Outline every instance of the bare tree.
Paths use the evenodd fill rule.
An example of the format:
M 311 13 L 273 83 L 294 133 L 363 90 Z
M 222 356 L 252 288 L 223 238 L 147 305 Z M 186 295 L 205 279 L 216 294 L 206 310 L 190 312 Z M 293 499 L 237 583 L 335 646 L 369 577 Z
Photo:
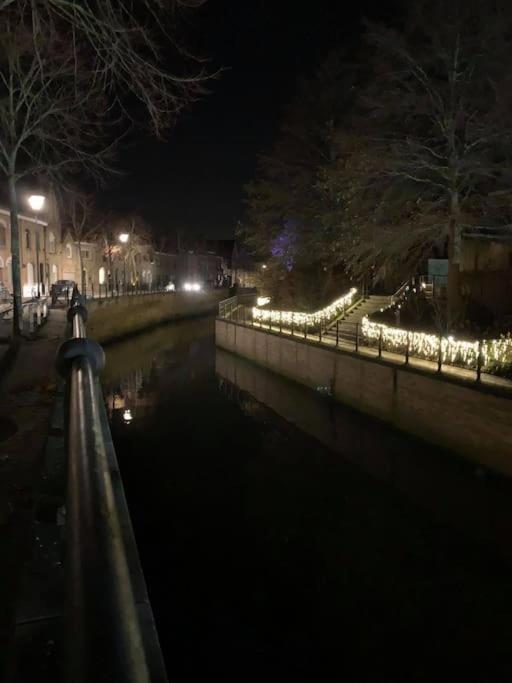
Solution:
M 63 227 L 67 230 L 78 247 L 80 272 L 80 288 L 82 292 L 86 292 L 86 283 L 84 279 L 82 244 L 92 239 L 97 239 L 102 232 L 107 217 L 99 213 L 96 208 L 93 196 L 76 191 L 69 190 L 65 192 L 62 198 L 63 218 Z
M 509 167 L 512 135 L 511 103 L 508 95 L 512 52 L 512 15 L 507 4 L 497 0 L 484 6 L 475 0 L 455 1 L 449 4 L 438 0 L 417 0 L 412 7 L 404 30 L 399 32 L 379 26 L 371 26 L 369 40 L 376 50 L 376 77 L 367 92 L 367 104 L 376 123 L 374 133 L 385 146 L 383 174 L 395 189 L 399 186 L 414 200 L 408 236 L 395 233 L 397 252 L 406 248 L 419 248 L 434 235 L 448 244 L 449 272 L 449 307 L 454 313 L 460 305 L 459 278 L 460 225 L 464 221 L 485 214 L 488 194 L 502 185 Z M 417 234 L 413 240 L 409 239 L 417 228 Z
M 126 128 L 121 128 L 122 121 L 144 121 L 156 135 L 161 135 L 182 108 L 200 94 L 205 76 L 200 66 L 194 76 L 176 73 L 162 65 L 170 62 L 162 56 L 163 44 L 178 58 L 189 56 L 175 39 L 176 9 L 181 5 L 196 5 L 185 1 L 143 0 L 134 3 L 118 0 L 0 0 L 0 172 L 6 177 L 9 189 L 14 301 L 13 332 L 18 335 L 21 330 L 21 291 L 17 183 L 22 176 L 50 177 L 59 182 L 64 176 L 85 170 L 99 178 L 110 171 L 115 144 Z

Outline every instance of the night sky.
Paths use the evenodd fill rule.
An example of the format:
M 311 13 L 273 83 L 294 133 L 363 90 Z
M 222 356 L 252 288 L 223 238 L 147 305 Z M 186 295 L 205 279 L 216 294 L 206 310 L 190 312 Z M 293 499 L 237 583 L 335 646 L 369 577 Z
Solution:
M 331 48 L 348 43 L 356 45 L 360 38 L 362 18 L 385 19 L 392 3 L 363 0 L 348 6 L 338 0 L 302 3 L 287 0 L 209 0 L 200 10 L 195 11 L 187 29 L 190 35 L 187 42 L 196 52 L 209 57 L 212 71 L 222 66 L 225 70 L 219 79 L 209 84 L 210 94 L 183 113 L 177 125 L 169 134 L 166 142 L 155 141 L 141 134 L 133 144 L 122 152 L 119 164 L 126 174 L 112 184 L 106 198 L 113 209 L 139 212 L 152 226 L 156 235 L 174 235 L 177 228 L 185 235 L 212 239 L 231 238 L 237 221 L 243 218 L 243 186 L 253 178 L 257 154 L 269 148 L 276 137 L 284 108 L 293 96 L 298 77 L 310 74 Z

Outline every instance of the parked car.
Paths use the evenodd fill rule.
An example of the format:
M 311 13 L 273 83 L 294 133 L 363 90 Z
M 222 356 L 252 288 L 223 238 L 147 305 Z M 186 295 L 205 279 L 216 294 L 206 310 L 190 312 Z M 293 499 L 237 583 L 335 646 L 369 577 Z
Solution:
M 51 295 L 52 304 L 55 304 L 58 299 L 64 299 L 67 301 L 71 298 L 73 290 L 76 284 L 73 280 L 57 280 L 51 287 L 50 291 Z

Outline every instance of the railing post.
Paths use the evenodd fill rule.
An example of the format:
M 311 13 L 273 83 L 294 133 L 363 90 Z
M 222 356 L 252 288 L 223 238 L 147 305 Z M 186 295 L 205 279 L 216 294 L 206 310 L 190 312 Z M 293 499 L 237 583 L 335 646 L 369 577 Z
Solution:
M 481 382 L 482 358 L 482 340 L 479 340 L 478 343 L 477 367 L 477 382 Z
M 355 346 L 355 351 L 358 352 L 359 348 L 359 323 L 356 323 L 356 327 Z
M 304 323 L 304 339 L 307 339 L 307 320 L 305 320 Z
M 282 336 L 282 311 L 280 311 L 279 320 L 279 332 Z
M 407 332 L 407 342 L 406 346 L 405 363 L 406 365 L 409 364 L 410 344 L 410 334 L 411 333 Z
M 295 335 L 294 334 L 294 312 L 292 312 L 291 317 L 291 336 Z
M 323 342 L 322 341 L 322 324 L 320 320 L 319 329 L 319 343 Z
M 437 371 L 441 373 L 442 367 L 442 334 L 440 334 L 439 337 L 438 358 L 438 364 Z
M 336 322 L 336 347 L 339 347 L 339 318 Z
M 378 357 L 381 358 L 382 356 L 382 349 L 383 333 L 383 329 L 384 328 L 380 327 L 379 341 L 378 350 Z

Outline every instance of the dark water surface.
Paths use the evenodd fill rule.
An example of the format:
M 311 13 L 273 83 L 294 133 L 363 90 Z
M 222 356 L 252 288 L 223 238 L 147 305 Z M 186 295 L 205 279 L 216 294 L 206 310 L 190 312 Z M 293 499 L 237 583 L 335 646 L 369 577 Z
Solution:
M 213 320 L 196 320 L 165 327 L 108 348 L 104 385 L 114 438 L 141 557 L 171 682 L 227 681 L 435 681 L 448 679 L 484 683 L 512 680 L 512 488 L 510 482 L 343 407 L 333 405 L 327 397 L 288 382 L 231 355 L 215 349 Z

